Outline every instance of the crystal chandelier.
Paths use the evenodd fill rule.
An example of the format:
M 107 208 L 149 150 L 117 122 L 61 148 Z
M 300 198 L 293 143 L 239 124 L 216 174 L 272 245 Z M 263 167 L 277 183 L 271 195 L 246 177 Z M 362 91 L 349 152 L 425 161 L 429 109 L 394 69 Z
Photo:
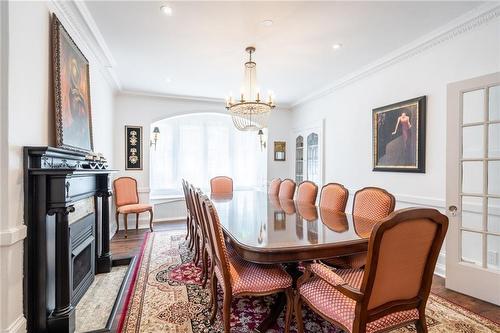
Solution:
M 245 68 L 244 81 L 239 100 L 235 101 L 232 96 L 226 98 L 226 109 L 228 109 L 231 114 L 233 122 L 236 128 L 243 131 L 257 131 L 267 127 L 269 117 L 271 109 L 275 107 L 273 94 L 269 92 L 267 101 L 261 100 L 260 90 L 257 86 L 256 73 L 256 64 L 252 59 L 252 55 L 255 51 L 255 47 L 247 47 L 245 51 L 249 53 L 249 61 L 245 63 Z

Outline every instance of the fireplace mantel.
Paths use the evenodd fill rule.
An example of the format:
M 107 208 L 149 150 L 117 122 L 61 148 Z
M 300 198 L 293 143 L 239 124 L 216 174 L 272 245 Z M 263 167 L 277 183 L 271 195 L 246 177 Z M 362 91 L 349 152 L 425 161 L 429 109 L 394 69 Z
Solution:
M 75 332 L 75 305 L 92 282 L 95 274 L 110 272 L 112 264 L 109 242 L 109 215 L 111 190 L 110 185 L 110 175 L 114 170 L 103 169 L 105 165 L 84 159 L 86 154 L 62 149 L 44 146 L 44 147 L 24 147 L 24 165 L 25 221 L 28 232 L 25 248 L 24 274 L 25 278 L 25 311 L 28 321 L 28 332 Z M 78 254 L 84 252 L 86 260 L 90 262 L 86 272 L 81 273 L 73 272 L 74 261 L 78 259 Z M 78 282 L 78 286 L 73 286 L 75 278 Z M 83 266 L 79 263 L 77 268 Z

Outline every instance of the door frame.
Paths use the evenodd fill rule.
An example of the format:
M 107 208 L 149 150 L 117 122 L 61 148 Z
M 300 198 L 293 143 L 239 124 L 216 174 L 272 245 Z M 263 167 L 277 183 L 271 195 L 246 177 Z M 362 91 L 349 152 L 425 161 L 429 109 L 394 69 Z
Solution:
M 461 214 L 462 210 L 461 193 L 462 170 L 460 161 L 462 156 L 461 134 L 462 118 L 462 93 L 500 84 L 500 72 L 492 74 L 452 83 L 447 85 L 447 120 L 446 127 L 447 131 L 446 158 L 446 202 L 447 212 L 450 222 L 446 243 L 446 274 L 445 287 L 496 304 L 500 304 L 500 272 L 494 272 L 484 267 L 461 261 Z M 485 92 L 485 113 L 487 110 L 489 93 Z M 455 214 L 451 211 L 452 205 L 457 208 Z M 483 171 L 483 177 L 487 177 L 487 173 Z M 483 145 L 487 144 L 485 136 Z M 482 244 L 484 249 L 484 240 Z

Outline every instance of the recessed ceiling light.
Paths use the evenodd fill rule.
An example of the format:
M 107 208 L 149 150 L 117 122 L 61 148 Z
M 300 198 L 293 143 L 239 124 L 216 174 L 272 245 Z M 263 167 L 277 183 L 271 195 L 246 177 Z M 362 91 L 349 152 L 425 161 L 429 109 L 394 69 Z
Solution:
M 264 20 L 260 23 L 264 26 L 269 27 L 273 25 L 273 21 L 271 20 Z
M 162 5 L 160 8 L 160 9 L 164 14 L 168 16 L 172 16 L 172 12 L 173 12 L 171 7 L 168 5 Z
M 332 48 L 335 50 L 337 50 L 343 47 L 344 46 L 340 43 L 336 43 L 332 45 Z
M 168 78 L 165 78 L 165 82 L 168 84 L 170 84 L 172 81 L 170 77 L 166 77 Z

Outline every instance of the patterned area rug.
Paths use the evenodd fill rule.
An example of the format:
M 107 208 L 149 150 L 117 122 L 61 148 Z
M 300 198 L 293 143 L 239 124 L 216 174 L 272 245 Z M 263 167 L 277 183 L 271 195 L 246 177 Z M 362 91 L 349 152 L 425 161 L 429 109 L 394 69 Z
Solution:
M 183 231 L 169 231 L 151 233 L 146 239 L 135 285 L 131 292 L 127 312 L 120 331 L 128 333 L 165 332 L 176 333 L 221 332 L 220 312 L 214 325 L 209 325 L 209 291 L 200 287 L 200 277 L 201 269 L 191 263 L 191 255 L 186 248 Z M 430 333 L 452 332 L 463 333 L 500 332 L 500 326 L 432 294 L 427 307 L 427 319 Z M 255 298 L 249 297 L 234 299 L 232 307 L 231 332 L 251 332 L 267 315 L 270 305 L 275 301 L 274 297 Z M 303 310 L 306 332 L 339 333 L 343 331 L 325 322 L 309 310 Z M 283 313 L 269 333 L 283 332 Z M 415 332 L 414 325 L 394 331 L 400 333 Z M 295 323 L 293 323 L 292 332 L 296 332 Z

